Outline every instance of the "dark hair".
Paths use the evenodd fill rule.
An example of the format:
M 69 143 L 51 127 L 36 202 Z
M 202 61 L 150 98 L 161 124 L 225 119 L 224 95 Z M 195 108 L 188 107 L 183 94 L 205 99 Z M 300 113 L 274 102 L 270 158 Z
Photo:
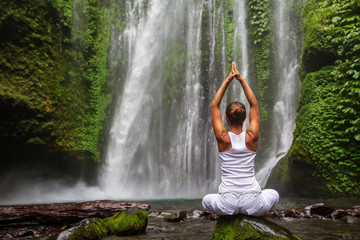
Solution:
M 233 102 L 229 104 L 226 109 L 226 115 L 232 125 L 242 125 L 246 117 L 246 110 L 244 104 L 243 104 L 239 102 Z

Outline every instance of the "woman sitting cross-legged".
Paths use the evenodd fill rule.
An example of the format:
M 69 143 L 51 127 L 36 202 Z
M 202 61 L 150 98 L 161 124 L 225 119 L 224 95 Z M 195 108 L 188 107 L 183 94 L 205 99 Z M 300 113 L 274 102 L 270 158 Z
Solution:
M 255 216 L 263 216 L 279 202 L 279 195 L 276 191 L 271 189 L 261 190 L 260 186 L 255 178 L 255 174 L 254 163 L 256 154 L 260 123 L 258 103 L 253 92 L 236 68 L 235 64 L 233 61 L 231 71 L 216 94 L 211 105 L 212 122 L 215 136 L 217 141 L 221 165 L 222 176 L 218 194 L 209 194 L 204 197 L 202 203 L 205 210 L 222 215 L 233 215 L 238 213 Z M 225 117 L 230 128 L 230 132 L 227 132 L 222 122 L 221 112 L 219 106 L 226 90 L 233 78 L 236 78 L 240 83 L 250 105 L 249 116 L 249 125 L 245 132 L 243 129 L 243 124 L 246 118 L 246 110 L 244 105 L 239 102 L 230 103 L 227 107 Z

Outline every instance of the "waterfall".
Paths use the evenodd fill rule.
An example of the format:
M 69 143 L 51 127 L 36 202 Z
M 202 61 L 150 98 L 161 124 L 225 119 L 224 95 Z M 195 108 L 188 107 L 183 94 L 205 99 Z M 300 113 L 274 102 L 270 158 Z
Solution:
M 235 24 L 233 44 L 234 59 L 237 63 L 237 68 L 240 73 L 246 80 L 250 85 L 249 78 L 249 56 L 248 37 L 248 33 L 246 21 L 247 17 L 246 6 L 245 0 L 241 0 L 237 1 L 234 1 L 234 26 Z M 235 101 L 239 101 L 243 103 L 247 110 L 247 116 L 250 107 L 240 84 L 235 78 L 232 83 L 231 90 L 231 102 Z M 246 129 L 249 122 L 249 118 L 247 117 L 244 123 L 244 129 Z
M 257 173 L 257 179 L 262 187 L 265 185 L 272 170 L 280 159 L 287 153 L 292 143 L 293 136 L 292 134 L 295 127 L 296 107 L 299 96 L 300 82 L 297 72 L 300 63 L 299 42 L 297 34 L 297 22 L 292 21 L 291 16 L 290 5 L 288 1 L 278 0 L 274 0 L 274 12 L 276 12 L 274 21 L 275 41 L 275 45 L 273 49 L 274 55 L 274 65 L 275 72 L 274 76 L 277 82 L 275 101 L 272 111 L 272 127 L 270 137 L 271 149 L 268 149 L 269 157 L 261 169 Z
M 175 9 L 181 13 L 184 5 L 181 1 L 163 3 L 161 0 L 149 1 L 149 6 L 145 7 L 145 1 L 139 0 L 127 5 L 127 25 L 123 33 L 129 45 L 128 60 L 128 69 L 122 93 L 119 100 L 110 134 L 111 138 L 108 147 L 106 163 L 102 178 L 102 187 L 105 193 L 112 197 L 118 197 L 125 198 L 134 196 L 136 187 L 144 186 L 142 192 L 146 197 L 156 186 L 155 178 L 159 174 L 158 163 L 151 155 L 150 142 L 157 140 L 149 133 L 152 115 L 156 111 L 161 97 L 158 93 L 161 88 L 161 73 L 160 68 L 166 47 L 172 42 L 182 19 L 177 18 L 182 14 L 175 15 Z M 134 16 L 137 11 L 136 19 Z
M 199 197 L 208 192 L 216 192 L 220 179 L 220 173 L 215 139 L 213 135 L 209 107 L 217 88 L 218 83 L 223 81 L 228 73 L 226 67 L 226 35 L 224 31 L 224 4 L 216 5 L 215 1 L 197 1 L 193 2 L 179 1 L 168 3 L 157 1 L 149 1 L 149 6 L 144 8 L 144 1 L 139 0 L 127 6 L 127 26 L 119 39 L 128 39 L 128 69 L 111 130 L 106 162 L 102 177 L 102 189 L 109 198 L 158 198 Z M 296 32 L 290 24 L 290 16 L 285 2 L 275 1 L 274 5 L 277 13 L 275 23 L 276 28 L 274 76 L 279 80 L 273 108 L 273 124 L 271 130 L 272 152 L 257 176 L 261 184 L 265 184 L 272 169 L 283 154 L 287 152 L 291 144 L 299 85 L 297 70 L 299 63 L 299 54 L 292 49 L 298 49 L 296 36 Z M 233 12 L 234 35 L 232 40 L 234 58 L 238 65 L 238 69 L 251 85 L 254 78 L 250 76 L 249 64 L 250 59 L 247 24 L 246 1 L 234 1 Z M 235 79 L 230 86 L 230 94 L 222 105 L 223 109 L 229 101 L 241 101 L 249 108 L 247 101 L 239 83 Z M 184 54 L 185 63 L 168 63 L 164 60 L 178 47 L 182 50 L 176 54 Z M 171 68 L 180 68 L 181 72 L 176 79 L 180 84 L 169 83 L 166 78 L 175 74 Z M 170 87 L 171 99 L 164 100 Z M 221 49 L 221 56 L 216 56 L 216 48 Z M 166 69 L 167 64 L 180 64 Z M 164 70 L 172 72 L 164 77 Z M 168 9 L 177 9 L 171 15 Z M 220 69 L 221 73 L 215 73 Z
M 12 203 L 69 201 L 91 199 L 198 198 L 209 192 L 216 192 L 221 176 L 216 142 L 213 132 L 211 121 L 210 104 L 220 85 L 228 74 L 228 63 L 227 48 L 232 45 L 233 58 L 236 62 L 239 71 L 253 88 L 256 84 L 256 78 L 252 43 L 248 34 L 247 1 L 243 0 L 230 1 L 202 0 L 191 1 L 181 0 L 168 1 L 154 0 L 134 0 L 118 6 L 118 12 L 125 13 L 116 19 L 117 23 L 112 26 L 109 53 L 109 63 L 112 92 L 117 96 L 107 143 L 104 163 L 100 172 L 99 186 L 89 186 L 82 181 L 69 184 L 64 180 L 54 181 L 46 179 L 23 181 L 17 191 L 11 192 L 3 202 Z M 291 20 L 290 1 L 273 0 L 274 24 L 275 31 L 273 65 L 271 74 L 277 85 L 272 108 L 268 110 L 272 116 L 272 126 L 264 131 L 270 136 L 271 148 L 259 151 L 268 153 L 268 158 L 256 176 L 263 187 L 271 171 L 278 161 L 288 150 L 291 144 L 300 82 L 297 76 L 300 44 L 296 31 L 298 23 Z M 234 79 L 221 106 L 223 115 L 228 101 L 242 101 L 249 110 L 248 103 L 239 83 Z M 85 21 L 80 13 L 82 7 L 81 2 L 76 0 L 74 4 L 74 21 Z M 225 29 L 230 13 L 234 26 L 232 39 L 228 39 L 228 33 Z M 4 176 L 4 184 L 12 181 L 18 175 Z M 76 22 L 73 36 L 80 38 L 76 33 Z M 232 9 L 227 9 L 232 4 Z

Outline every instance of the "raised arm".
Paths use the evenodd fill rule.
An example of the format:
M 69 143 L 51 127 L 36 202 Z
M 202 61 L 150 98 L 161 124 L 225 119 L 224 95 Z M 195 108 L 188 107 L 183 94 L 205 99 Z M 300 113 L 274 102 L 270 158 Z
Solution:
M 217 92 L 211 104 L 211 109 L 212 123 L 214 131 L 215 136 L 217 140 L 219 152 L 223 152 L 228 150 L 231 148 L 231 144 L 230 137 L 223 124 L 222 119 L 221 112 L 219 106 L 221 102 L 225 92 L 229 84 L 233 79 L 235 75 L 232 71 L 221 85 L 221 86 Z
M 249 125 L 247 129 L 246 130 L 246 135 L 245 139 L 247 148 L 252 151 L 256 151 L 257 147 L 257 142 L 259 134 L 260 122 L 258 103 L 255 96 L 253 92 L 249 86 L 246 81 L 241 75 L 236 68 L 235 62 L 234 64 L 233 62 L 232 68 L 232 72 L 234 72 L 235 76 L 235 77 L 240 83 L 245 93 L 247 99 L 250 105 L 249 116 Z

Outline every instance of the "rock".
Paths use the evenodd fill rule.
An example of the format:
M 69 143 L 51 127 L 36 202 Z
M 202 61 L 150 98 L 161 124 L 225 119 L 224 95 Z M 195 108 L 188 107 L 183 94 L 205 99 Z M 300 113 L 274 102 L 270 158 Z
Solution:
M 360 219 L 356 217 L 352 216 L 346 216 L 340 219 L 348 223 L 359 223 L 360 221 Z
M 286 210 L 284 213 L 284 217 L 295 218 L 301 218 L 302 216 L 301 212 L 300 211 L 295 209 L 290 209 L 292 210 Z
M 139 234 L 145 232 L 148 221 L 148 214 L 146 210 L 135 208 L 131 208 L 123 212 L 118 213 L 111 217 L 104 219 L 104 222 L 110 234 L 118 236 L 129 235 L 134 235 Z
M 349 214 L 344 210 L 342 209 L 336 209 L 335 211 L 331 213 L 331 218 L 334 219 L 340 219 L 345 216 Z
M 284 212 L 282 211 L 280 211 L 276 209 L 275 209 L 272 211 L 268 212 L 267 216 L 271 218 L 283 218 L 284 216 Z
M 149 204 L 134 202 L 117 201 L 107 200 L 102 200 L 100 201 L 79 202 L 65 203 L 43 204 L 7 206 L 0 206 L 0 227 L 17 226 L 42 225 L 57 225 L 63 226 L 64 224 L 75 223 L 87 218 L 92 218 L 96 217 L 103 218 L 111 216 L 120 211 L 124 211 L 130 208 L 135 207 L 147 210 L 151 209 Z
M 109 235 L 123 236 L 126 235 L 134 235 L 139 234 L 145 232 L 146 227 L 148 222 L 148 214 L 145 210 L 137 208 L 131 208 L 125 211 L 117 213 L 110 217 L 103 219 L 85 219 L 73 227 L 60 233 L 58 236 L 57 240 L 69 240 L 67 239 L 77 240 L 90 239 L 88 240 L 97 239 L 101 239 Z
M 353 208 L 347 209 L 347 213 L 352 216 L 359 217 L 360 217 L 360 206 L 355 206 L 351 207 Z
M 165 221 L 172 222 L 179 222 L 184 219 L 186 218 L 186 212 L 184 211 L 167 211 L 169 212 L 165 212 L 163 213 L 164 219 Z
M 204 218 L 205 216 L 205 219 L 213 221 L 218 219 L 219 217 L 219 215 L 214 213 L 211 213 L 207 211 L 204 211 L 202 215 Z
M 264 218 L 254 217 L 242 215 L 226 216 L 225 215 L 219 217 L 213 232 L 212 239 L 215 240 L 223 239 L 230 240 L 237 239 L 235 240 L 270 239 L 286 239 L 297 240 L 302 239 L 293 234 L 288 230 Z
M 204 212 L 203 210 L 194 210 L 193 212 L 192 210 L 191 217 L 194 219 L 199 219 L 203 216 Z
M 307 215 L 312 215 L 314 214 L 319 215 L 325 217 L 331 218 L 331 213 L 335 211 L 335 207 L 327 206 L 323 204 L 325 203 L 319 203 L 305 207 L 305 211 Z
M 69 240 L 70 238 L 75 239 L 82 239 L 86 237 L 88 239 L 100 239 L 106 236 L 107 235 L 107 231 L 102 220 L 95 218 L 91 218 L 93 219 L 85 219 L 81 221 L 74 226 L 64 231 L 63 231 L 58 235 L 57 240 Z

